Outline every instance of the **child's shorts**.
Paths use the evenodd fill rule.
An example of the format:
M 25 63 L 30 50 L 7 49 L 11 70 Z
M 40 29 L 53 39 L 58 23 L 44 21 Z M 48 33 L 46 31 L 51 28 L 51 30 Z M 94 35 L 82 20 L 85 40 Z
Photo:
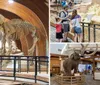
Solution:
M 62 32 L 58 32 L 60 33 L 56 33 L 56 38 L 58 39 L 62 39 L 63 37 Z
M 70 25 L 68 24 L 63 24 L 64 33 L 65 32 L 69 32 L 70 30 Z
M 74 30 L 74 32 L 77 34 L 81 34 L 82 32 L 82 31 L 81 27 L 76 27 L 75 25 Z

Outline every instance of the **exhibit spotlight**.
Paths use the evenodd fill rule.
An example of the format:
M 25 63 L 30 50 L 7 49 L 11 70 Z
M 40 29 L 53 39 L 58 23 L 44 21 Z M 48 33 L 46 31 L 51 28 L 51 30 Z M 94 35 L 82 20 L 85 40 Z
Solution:
M 13 3 L 15 1 L 11 0 L 8 0 L 9 3 Z

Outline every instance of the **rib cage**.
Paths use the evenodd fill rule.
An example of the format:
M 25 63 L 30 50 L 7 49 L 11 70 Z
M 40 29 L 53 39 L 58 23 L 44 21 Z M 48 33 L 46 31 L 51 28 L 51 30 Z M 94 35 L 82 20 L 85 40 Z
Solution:
M 7 41 L 12 40 L 20 40 L 21 35 L 22 36 L 26 36 L 25 37 L 29 34 L 31 33 L 32 38 L 33 36 L 34 41 L 32 42 L 33 44 L 29 50 L 28 48 L 28 54 L 33 55 L 33 52 L 36 45 L 36 43 L 38 40 L 37 36 L 36 35 L 36 27 L 31 24 L 28 22 L 21 19 L 13 19 L 7 22 L 4 22 L 2 25 L 3 30 L 2 28 L 2 30 L 0 29 L 2 31 L 4 32 L 5 36 L 4 35 L 5 40 L 3 41 L 7 40 L 5 41 L 9 40 Z M 10 47 L 10 44 L 9 45 Z

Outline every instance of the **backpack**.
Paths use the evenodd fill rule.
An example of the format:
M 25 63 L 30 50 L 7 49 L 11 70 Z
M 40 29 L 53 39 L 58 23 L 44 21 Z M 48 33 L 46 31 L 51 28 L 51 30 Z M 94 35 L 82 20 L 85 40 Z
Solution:
M 61 18 L 63 18 L 67 17 L 68 13 L 67 11 L 67 14 L 63 11 L 62 10 L 59 14 L 60 19 Z

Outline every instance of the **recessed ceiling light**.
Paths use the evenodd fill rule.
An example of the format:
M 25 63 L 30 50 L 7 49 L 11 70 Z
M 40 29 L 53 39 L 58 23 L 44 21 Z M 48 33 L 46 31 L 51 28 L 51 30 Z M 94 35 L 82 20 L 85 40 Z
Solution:
M 9 3 L 13 3 L 15 1 L 11 0 L 8 0 Z

